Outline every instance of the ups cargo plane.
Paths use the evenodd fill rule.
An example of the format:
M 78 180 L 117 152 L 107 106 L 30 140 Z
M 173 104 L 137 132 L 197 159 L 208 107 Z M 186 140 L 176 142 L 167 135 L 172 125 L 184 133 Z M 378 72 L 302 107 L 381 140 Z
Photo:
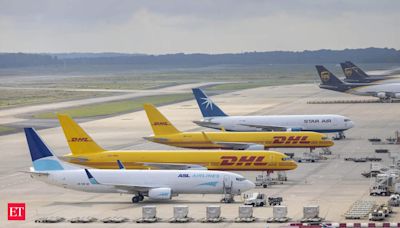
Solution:
M 154 135 L 149 137 L 143 137 L 146 139 L 153 142 L 179 147 L 187 148 L 202 149 L 253 149 L 262 150 L 272 148 L 308 148 L 313 149 L 323 147 L 329 147 L 333 145 L 333 141 L 328 139 L 324 134 L 313 132 L 223 132 L 182 132 L 175 128 L 170 121 L 151 104 L 145 104 L 144 107 L 154 133 Z
M 106 150 L 101 147 L 76 123 L 68 115 L 58 115 L 58 117 L 69 145 L 71 153 L 62 157 L 62 159 L 76 164 L 103 169 L 113 169 L 118 168 L 117 161 L 121 161 L 127 169 L 161 169 L 184 170 L 190 169 L 197 170 L 205 169 L 212 170 L 235 170 L 274 171 L 292 170 L 298 167 L 296 163 L 283 153 L 272 151 L 268 151 L 234 150 L 230 151 L 212 150 L 152 150 Z
M 371 96 L 379 98 L 381 102 L 392 102 L 395 98 L 396 100 L 400 99 L 400 83 L 388 83 L 384 84 L 366 83 L 347 83 L 342 81 L 332 73 L 323 66 L 317 64 L 316 68 L 321 81 L 320 88 L 325 89 L 357 95 L 364 96 Z
M 370 75 L 366 74 L 363 70 L 350 61 L 345 61 L 347 62 L 340 63 L 342 69 L 345 76 L 345 77 L 344 81 L 350 83 L 368 83 L 386 80 L 395 78 L 388 75 Z
M 347 61 L 343 63 L 339 63 L 342 68 L 343 72 L 346 77 L 344 80 L 345 82 L 356 83 L 367 83 L 396 78 L 397 77 L 391 76 L 396 71 L 390 70 L 386 71 L 392 73 L 388 74 L 369 75 L 366 73 L 360 68 L 350 61 Z

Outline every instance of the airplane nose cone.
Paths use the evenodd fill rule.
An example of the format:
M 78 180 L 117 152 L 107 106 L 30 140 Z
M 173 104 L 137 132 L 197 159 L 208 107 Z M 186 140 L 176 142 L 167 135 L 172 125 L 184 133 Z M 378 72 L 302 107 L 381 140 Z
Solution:
M 354 123 L 355 122 L 351 121 L 349 123 L 349 128 L 353 128 L 354 127 Z
M 255 188 L 256 187 L 254 183 L 252 181 L 246 180 L 246 187 L 247 189 L 245 190 L 250 190 Z
M 293 160 L 291 166 L 292 164 L 292 170 L 296 169 L 298 166 L 296 162 L 294 161 Z

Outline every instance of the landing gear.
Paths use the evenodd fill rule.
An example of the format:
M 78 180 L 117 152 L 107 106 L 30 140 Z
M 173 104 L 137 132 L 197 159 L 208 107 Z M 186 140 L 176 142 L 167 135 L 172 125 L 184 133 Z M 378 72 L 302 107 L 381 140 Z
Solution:
M 394 100 L 390 97 L 384 97 L 386 98 L 382 98 L 379 100 L 383 103 L 392 103 L 393 101 Z
M 132 203 L 137 203 L 141 201 L 143 201 L 144 197 L 145 196 L 138 194 L 140 195 L 134 195 L 136 196 L 132 197 Z
M 134 196 L 132 199 L 132 203 L 138 203 L 140 201 L 138 196 Z
M 142 195 L 137 196 L 139 197 L 139 201 L 143 201 L 144 200 L 144 196 Z
M 347 138 L 346 137 L 344 133 L 342 132 L 337 132 L 335 136 L 332 138 L 335 140 L 339 140 Z

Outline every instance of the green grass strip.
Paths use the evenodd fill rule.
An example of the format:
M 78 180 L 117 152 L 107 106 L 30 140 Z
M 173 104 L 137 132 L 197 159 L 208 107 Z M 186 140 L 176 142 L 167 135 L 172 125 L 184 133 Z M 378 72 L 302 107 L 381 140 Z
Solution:
M 73 118 L 79 118 L 101 116 L 114 115 L 143 109 L 143 103 L 151 103 L 155 105 L 159 105 L 173 103 L 186 100 L 192 98 L 192 94 L 186 93 L 184 94 L 161 95 L 153 96 L 149 96 L 137 98 L 134 98 L 131 100 L 116 101 L 96 104 L 80 106 L 80 107 L 58 110 L 57 113 L 67 114 Z M 37 113 L 32 117 L 42 119 L 49 119 L 56 118 L 56 113 L 54 112 Z

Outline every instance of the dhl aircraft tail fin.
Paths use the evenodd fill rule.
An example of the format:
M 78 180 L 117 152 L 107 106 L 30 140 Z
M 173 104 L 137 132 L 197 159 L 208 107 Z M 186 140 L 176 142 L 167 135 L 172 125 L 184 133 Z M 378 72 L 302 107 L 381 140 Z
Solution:
M 61 114 L 57 114 L 60 123 L 64 132 L 64 134 L 69 145 L 71 151 L 73 155 L 80 155 L 92 153 L 97 153 L 105 150 L 97 144 L 71 117 Z
M 164 135 L 180 133 L 180 131 L 172 125 L 172 123 L 161 113 L 160 113 L 158 109 L 151 104 L 144 104 L 144 108 L 154 133 L 154 135 Z

